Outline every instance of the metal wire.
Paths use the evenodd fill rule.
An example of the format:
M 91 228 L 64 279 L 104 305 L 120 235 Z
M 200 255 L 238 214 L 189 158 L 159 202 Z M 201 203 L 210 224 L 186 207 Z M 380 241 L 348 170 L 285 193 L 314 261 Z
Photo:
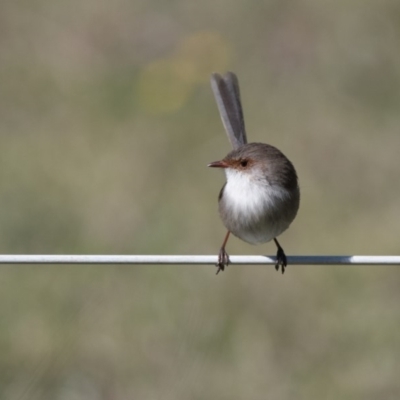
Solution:
M 201 264 L 206 265 L 215 265 L 217 261 L 217 255 L 192 256 L 190 255 L 18 255 L 10 254 L 8 255 L 0 255 L 0 264 L 132 264 L 147 265 L 174 264 L 197 265 Z M 400 265 L 400 256 L 370 256 L 356 255 L 326 256 L 323 255 L 319 256 L 287 256 L 288 265 Z M 230 264 L 243 265 L 266 265 L 275 264 L 276 260 L 273 256 L 230 256 Z

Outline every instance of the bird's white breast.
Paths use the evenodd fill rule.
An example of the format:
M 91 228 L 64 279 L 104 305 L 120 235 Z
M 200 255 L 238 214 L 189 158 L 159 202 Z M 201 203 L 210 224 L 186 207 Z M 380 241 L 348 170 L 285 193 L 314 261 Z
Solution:
M 260 181 L 254 179 L 254 175 L 233 169 L 227 167 L 226 172 L 227 181 L 221 201 L 220 208 L 221 215 L 226 226 L 234 235 L 249 243 L 255 244 L 268 242 L 288 228 L 291 221 L 287 221 L 285 214 L 282 210 L 283 205 L 290 195 L 285 188 L 270 185 L 265 181 Z M 221 213 L 221 207 L 225 207 L 225 211 Z

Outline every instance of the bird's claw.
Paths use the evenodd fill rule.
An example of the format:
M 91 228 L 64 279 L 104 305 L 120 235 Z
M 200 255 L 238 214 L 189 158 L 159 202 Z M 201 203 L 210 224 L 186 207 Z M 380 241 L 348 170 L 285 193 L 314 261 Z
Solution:
M 282 274 L 285 272 L 285 268 L 287 265 L 287 259 L 285 254 L 282 248 L 278 248 L 278 249 L 276 257 L 276 262 L 275 267 L 278 272 L 279 268 L 281 266 Z
M 216 264 L 217 270 L 216 274 L 217 274 L 221 271 L 224 271 L 225 269 L 229 264 L 229 256 L 226 252 L 224 248 L 221 248 L 218 257 L 218 263 Z

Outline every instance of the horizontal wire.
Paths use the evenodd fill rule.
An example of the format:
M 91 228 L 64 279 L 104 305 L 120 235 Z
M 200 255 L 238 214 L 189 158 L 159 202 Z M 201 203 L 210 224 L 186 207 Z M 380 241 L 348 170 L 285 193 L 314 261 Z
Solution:
M 7 255 L 0 255 L 0 264 L 130 264 L 149 265 L 172 264 L 176 265 L 181 264 L 189 265 L 191 264 L 216 265 L 218 258 L 216 255 L 150 255 L 19 255 L 9 254 Z M 320 256 L 288 256 L 287 261 L 288 265 L 400 265 L 400 256 L 378 256 L 350 255 L 328 256 L 322 255 Z M 272 256 L 230 256 L 230 264 L 243 265 L 267 265 L 276 263 L 276 258 Z

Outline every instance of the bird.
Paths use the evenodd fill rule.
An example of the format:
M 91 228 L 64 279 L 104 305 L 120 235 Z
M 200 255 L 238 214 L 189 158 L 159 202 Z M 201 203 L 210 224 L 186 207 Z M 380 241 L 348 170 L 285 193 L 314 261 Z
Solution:
M 239 82 L 235 73 L 229 72 L 223 75 L 216 73 L 211 74 L 211 86 L 225 131 L 233 149 L 222 160 L 211 162 L 208 167 L 225 169 L 226 181 L 219 193 L 218 200 L 219 215 L 227 230 L 225 238 L 218 254 L 217 273 L 224 271 L 229 262 L 229 256 L 225 249 L 231 233 L 240 239 L 253 245 L 274 241 L 277 247 L 275 268 L 278 272 L 280 267 L 283 275 L 287 266 L 287 257 L 277 238 L 281 234 L 286 231 L 296 216 L 299 208 L 300 200 L 300 192 L 296 170 L 290 160 L 278 149 L 270 144 L 260 143 L 247 143 L 247 138 L 240 95 Z

